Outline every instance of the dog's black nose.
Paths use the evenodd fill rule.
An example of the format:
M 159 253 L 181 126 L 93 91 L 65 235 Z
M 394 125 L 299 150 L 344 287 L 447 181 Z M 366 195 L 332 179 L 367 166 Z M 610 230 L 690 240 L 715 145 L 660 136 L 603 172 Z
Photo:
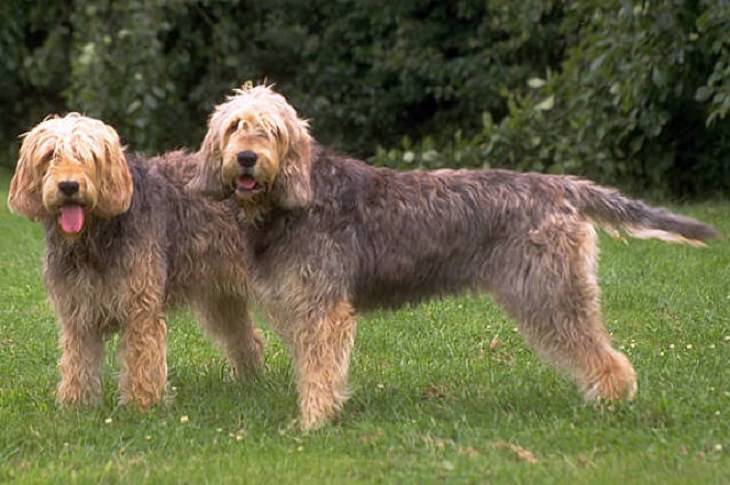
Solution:
M 62 181 L 57 185 L 60 191 L 67 196 L 71 196 L 78 192 L 79 188 L 78 182 L 72 181 Z
M 257 154 L 255 152 L 248 150 L 237 153 L 237 160 L 240 165 L 245 168 L 249 168 L 254 166 L 256 162 L 257 158 Z

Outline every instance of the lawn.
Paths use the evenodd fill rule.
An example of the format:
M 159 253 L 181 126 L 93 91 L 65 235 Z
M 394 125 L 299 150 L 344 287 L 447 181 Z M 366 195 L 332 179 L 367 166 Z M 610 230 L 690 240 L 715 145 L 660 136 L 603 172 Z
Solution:
M 289 360 L 278 339 L 266 329 L 266 370 L 256 383 L 242 384 L 230 380 L 222 357 L 203 337 L 187 312 L 170 318 L 169 378 L 174 397 L 165 405 L 144 414 L 117 406 L 115 340 L 109 343 L 104 373 L 105 399 L 100 408 L 78 411 L 58 409 L 54 401 L 58 355 L 55 319 L 46 301 L 41 276 L 42 228 L 7 212 L 6 202 L 9 173 L 0 173 L 0 482 L 104 482 L 263 483 L 423 482 L 594 483 L 727 483 L 730 478 L 730 242 L 721 240 L 702 250 L 648 241 L 621 242 L 602 236 L 601 276 L 605 319 L 617 343 L 632 359 L 639 375 L 639 395 L 634 403 L 597 407 L 586 405 L 572 384 L 542 363 L 526 348 L 513 325 L 487 298 L 466 297 L 442 300 L 393 313 L 374 313 L 361 319 L 351 373 L 354 394 L 337 423 L 304 435 L 293 426 L 297 402 Z M 675 208 L 716 225 L 730 235 L 730 201 L 679 206 Z

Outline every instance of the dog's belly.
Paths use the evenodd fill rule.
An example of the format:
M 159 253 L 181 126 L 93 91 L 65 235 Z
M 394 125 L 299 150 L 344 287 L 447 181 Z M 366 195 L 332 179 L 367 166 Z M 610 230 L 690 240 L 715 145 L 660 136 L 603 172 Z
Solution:
M 385 259 L 370 273 L 361 275 L 353 293 L 353 303 L 358 310 L 365 311 L 380 308 L 393 309 L 411 304 L 416 304 L 432 298 L 438 298 L 478 289 L 484 285 L 476 264 L 469 268 L 463 258 L 447 258 L 441 259 L 431 258 L 430 260 L 410 261 L 393 264 Z

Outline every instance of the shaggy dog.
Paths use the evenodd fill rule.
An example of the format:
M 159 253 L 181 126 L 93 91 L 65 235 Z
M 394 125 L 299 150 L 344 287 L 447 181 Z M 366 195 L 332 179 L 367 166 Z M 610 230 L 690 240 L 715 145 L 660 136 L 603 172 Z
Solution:
M 636 374 L 625 355 L 614 349 L 601 319 L 596 271 L 597 245 L 595 225 L 641 238 L 654 238 L 697 245 L 717 234 L 713 227 L 625 197 L 616 191 L 578 178 L 494 170 L 450 170 L 398 172 L 332 154 L 314 142 L 306 124 L 281 95 L 266 86 L 242 88 L 215 109 L 201 151 L 205 161 L 190 187 L 215 197 L 235 198 L 245 221 L 251 288 L 294 356 L 302 428 L 314 428 L 335 415 L 348 397 L 347 378 L 349 359 L 355 336 L 355 312 L 380 307 L 392 307 L 469 290 L 490 293 L 517 322 L 520 332 L 541 357 L 569 374 L 590 400 L 632 398 L 636 390 Z
M 44 273 L 46 286 L 60 323 L 60 381 L 57 398 L 62 405 L 85 405 L 99 402 L 102 390 L 100 375 L 105 336 L 120 329 L 121 401 L 145 408 L 160 402 L 167 382 L 165 309 L 181 303 L 190 303 L 204 329 L 220 343 L 236 374 L 249 375 L 261 365 L 262 342 L 249 316 L 247 305 L 246 269 L 241 262 L 242 233 L 236 219 L 237 206 L 231 202 L 216 202 L 186 193 L 183 189 L 195 172 L 196 156 L 179 151 L 145 161 L 126 158 L 116 131 L 102 122 L 75 114 L 47 119 L 25 134 L 17 167 L 11 183 L 8 204 L 12 210 L 44 225 L 46 242 Z

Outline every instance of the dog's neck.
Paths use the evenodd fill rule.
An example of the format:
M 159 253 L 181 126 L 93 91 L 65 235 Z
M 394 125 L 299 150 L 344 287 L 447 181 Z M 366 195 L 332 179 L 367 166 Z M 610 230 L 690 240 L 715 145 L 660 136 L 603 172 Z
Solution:
M 287 211 L 278 207 L 267 199 L 266 201 L 257 201 L 257 203 L 247 203 L 244 201 L 238 201 L 238 218 L 240 223 L 260 228 L 265 227 L 273 221 L 285 214 Z

